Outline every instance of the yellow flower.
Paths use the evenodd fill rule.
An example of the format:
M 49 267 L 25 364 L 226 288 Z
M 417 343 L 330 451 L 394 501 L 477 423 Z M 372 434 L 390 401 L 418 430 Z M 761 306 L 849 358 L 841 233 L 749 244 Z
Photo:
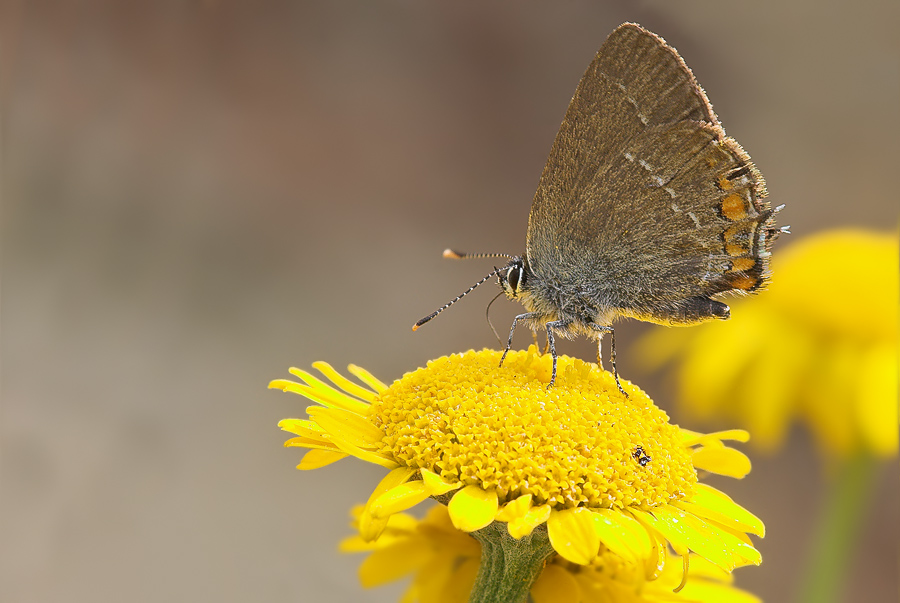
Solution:
M 348 367 L 368 388 L 349 381 L 325 363 L 314 364 L 339 390 L 296 368 L 290 372 L 303 381 L 275 380 L 269 386 L 300 394 L 318 403 L 307 409 L 310 419 L 284 419 L 278 426 L 295 435 L 285 445 L 310 448 L 297 468 L 315 469 L 349 455 L 391 469 L 372 494 L 359 518 L 360 535 L 373 542 L 389 527 L 391 517 L 431 497 L 446 503 L 454 527 L 472 533 L 497 521 L 506 523 L 510 535 L 519 540 L 545 524 L 551 545 L 565 560 L 582 565 L 592 564 L 604 548 L 634 563 L 646 561 L 648 578 L 658 574 L 656 561 L 669 544 L 680 556 L 692 551 L 725 571 L 762 561 L 747 534 L 764 535 L 763 523 L 723 493 L 697 481 L 696 469 L 741 478 L 751 469 L 747 456 L 723 444 L 723 440 L 747 440 L 746 431 L 700 434 L 675 427 L 640 389 L 624 381 L 629 397 L 620 394 L 612 375 L 582 361 L 560 356 L 557 383 L 550 389 L 551 357 L 530 350 L 511 353 L 499 368 L 500 352 L 486 350 L 439 358 L 388 387 L 360 368 Z
M 446 507 L 438 505 L 431 508 L 422 521 L 402 513 L 391 516 L 384 534 L 375 542 L 369 542 L 359 535 L 349 537 L 341 543 L 342 552 L 370 552 L 360 566 L 359 577 L 364 587 L 375 587 L 412 575 L 411 584 L 401 600 L 406 603 L 466 603 L 474 583 L 481 555 L 481 545 L 466 533 L 455 528 Z M 684 563 L 680 557 L 664 557 L 660 560 L 661 570 L 655 579 L 647 581 L 643 565 L 619 557 L 601 545 L 600 554 L 588 565 L 574 564 L 557 555 L 551 557 L 529 592 L 534 603 L 573 603 L 595 601 L 614 603 L 759 603 L 759 598 L 732 586 L 732 576 L 699 557 L 691 556 L 687 577 L 683 577 Z M 363 507 L 354 508 L 354 527 L 358 530 Z M 683 589 L 673 592 L 683 582 Z
M 793 420 L 807 425 L 821 448 L 832 456 L 848 457 L 860 452 L 880 457 L 896 456 L 898 449 L 898 236 L 859 230 L 835 230 L 808 237 L 773 258 L 773 283 L 759 298 L 734 302 L 730 321 L 710 323 L 689 329 L 659 329 L 641 342 L 640 354 L 652 367 L 679 358 L 679 402 L 691 420 L 722 420 L 751 430 L 758 445 L 769 450 L 780 447 Z

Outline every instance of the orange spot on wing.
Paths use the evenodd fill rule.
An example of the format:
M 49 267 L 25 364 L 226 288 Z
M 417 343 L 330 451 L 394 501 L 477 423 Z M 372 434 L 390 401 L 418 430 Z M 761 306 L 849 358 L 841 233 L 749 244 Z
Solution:
M 752 237 L 754 225 L 745 222 L 732 225 L 723 233 L 726 252 L 732 256 L 746 256 L 751 254 Z
M 745 275 L 741 275 L 732 279 L 730 283 L 734 289 L 737 289 L 746 291 L 752 289 L 759 282 L 758 278 Z
M 737 271 L 743 271 L 752 269 L 756 264 L 756 260 L 752 258 L 737 258 L 732 261 L 732 270 Z
M 724 217 L 730 220 L 735 221 L 743 219 L 747 217 L 747 204 L 745 199 L 738 193 L 732 193 L 724 198 L 721 204 L 721 212 Z

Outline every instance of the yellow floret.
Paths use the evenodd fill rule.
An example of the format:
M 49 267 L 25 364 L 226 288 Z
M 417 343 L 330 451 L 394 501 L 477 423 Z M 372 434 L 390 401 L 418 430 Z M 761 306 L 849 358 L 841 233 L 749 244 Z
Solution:
M 641 390 L 628 383 L 629 397 L 623 396 L 609 374 L 577 359 L 560 357 L 558 378 L 552 388 L 547 388 L 551 367 L 550 355 L 537 355 L 532 347 L 529 351 L 510 352 L 500 368 L 500 352 L 488 350 L 441 358 L 395 382 L 373 402 L 369 417 L 385 433 L 379 453 L 408 466 L 431 470 L 447 481 L 496 491 L 500 504 L 531 493 L 535 505 L 549 503 L 558 508 L 582 506 L 601 508 L 634 506 L 647 509 L 689 497 L 697 480 L 689 450 L 681 444 L 681 433 Z

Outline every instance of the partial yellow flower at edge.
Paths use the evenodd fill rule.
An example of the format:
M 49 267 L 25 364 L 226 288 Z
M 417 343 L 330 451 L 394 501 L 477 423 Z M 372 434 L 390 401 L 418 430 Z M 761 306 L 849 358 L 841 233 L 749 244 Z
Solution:
M 900 245 L 897 234 L 853 229 L 825 231 L 798 241 L 772 258 L 773 277 L 769 289 L 752 298 L 732 301 L 731 319 L 684 329 L 656 329 L 638 345 L 640 355 L 651 369 L 670 361 L 678 361 L 679 404 L 688 418 L 712 424 L 738 425 L 753 433 L 755 445 L 770 451 L 779 448 L 794 422 L 803 424 L 814 436 L 825 456 L 845 459 L 861 453 L 890 458 L 898 454 L 898 315 L 900 311 Z
M 743 454 L 722 444 L 727 439 L 747 440 L 744 431 L 698 434 L 675 427 L 640 389 L 624 381 L 629 397 L 621 395 L 611 374 L 582 361 L 560 356 L 557 383 L 548 390 L 551 358 L 531 350 L 510 353 L 501 369 L 500 352 L 487 350 L 441 358 L 391 384 L 358 396 L 329 366 L 322 372 L 339 390 L 296 368 L 290 371 L 304 383 L 276 379 L 270 386 L 306 396 L 322 405 L 309 407 L 310 420 L 289 419 L 279 425 L 297 436 L 285 444 L 310 448 L 310 454 L 350 455 L 390 469 L 361 512 L 359 523 L 362 537 L 375 541 L 388 527 L 393 516 L 432 496 L 449 502 L 449 514 L 456 528 L 472 532 L 494 521 L 507 522 L 510 534 L 519 539 L 546 523 L 553 546 L 564 560 L 589 566 L 605 549 L 646 568 L 646 579 L 655 577 L 654 553 L 671 545 L 680 556 L 695 551 L 725 571 L 761 561 L 746 534 L 764 535 L 763 524 L 721 492 L 697 483 L 696 467 L 741 478 L 750 465 Z M 366 384 L 381 383 L 354 367 Z
M 475 539 L 454 527 L 446 507 L 438 505 L 429 510 L 421 521 L 402 513 L 393 516 L 384 535 L 373 543 L 368 543 L 358 534 L 342 541 L 341 550 L 348 553 L 369 552 L 359 569 L 361 583 L 368 588 L 411 576 L 412 581 L 402 601 L 426 603 L 465 603 L 473 584 L 482 547 Z M 569 603 L 594 600 L 598 597 L 610 603 L 759 603 L 759 598 L 731 585 L 731 575 L 692 554 L 684 588 L 677 593 L 672 591 L 682 583 L 683 562 L 676 556 L 665 558 L 658 578 L 647 582 L 642 565 L 621 558 L 604 547 L 589 565 L 574 564 L 557 555 L 550 559 L 531 590 L 531 599 L 536 603 Z M 353 526 L 358 529 L 362 506 L 354 510 Z

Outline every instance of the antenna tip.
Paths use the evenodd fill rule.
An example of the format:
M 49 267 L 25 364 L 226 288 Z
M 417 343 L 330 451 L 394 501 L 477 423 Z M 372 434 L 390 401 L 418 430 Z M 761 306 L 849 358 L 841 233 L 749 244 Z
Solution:
M 412 327 L 412 331 L 417 331 L 420 326 L 419 324 L 414 324 Z
M 448 248 L 444 250 L 442 254 L 444 258 L 453 259 L 462 259 L 465 254 L 458 252 Z

